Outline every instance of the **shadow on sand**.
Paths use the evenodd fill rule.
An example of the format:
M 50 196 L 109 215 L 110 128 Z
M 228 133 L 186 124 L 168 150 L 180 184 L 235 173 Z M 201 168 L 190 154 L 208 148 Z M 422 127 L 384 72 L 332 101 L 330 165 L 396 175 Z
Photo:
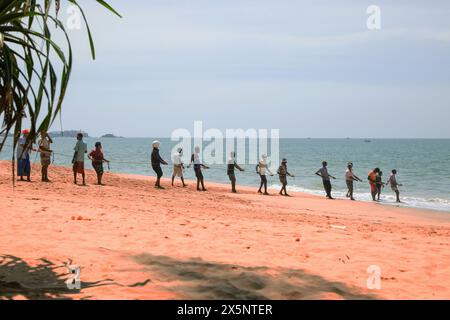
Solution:
M 66 277 L 54 271 L 57 269 L 64 269 L 65 265 L 56 265 L 45 259 L 40 259 L 38 266 L 31 266 L 26 262 L 20 258 L 9 255 L 0 255 L 0 300 L 5 300 L 12 299 L 19 296 L 26 299 L 71 299 L 71 295 L 79 293 L 79 290 L 69 290 L 65 283 Z M 81 282 L 81 289 L 115 284 L 109 278 L 98 282 Z
M 360 300 L 365 299 L 375 299 L 375 296 L 364 294 L 357 289 L 338 282 L 329 281 L 320 276 L 308 274 L 301 270 L 289 269 L 272 269 L 265 267 L 247 267 L 235 265 L 206 262 L 200 259 L 178 260 L 164 256 L 155 256 L 148 254 L 143 254 L 135 257 L 135 260 L 145 266 L 146 270 L 150 272 L 155 283 L 160 282 L 172 282 L 177 284 L 168 287 L 164 285 L 165 289 L 175 292 L 182 299 L 192 299 L 196 300 L 209 299 L 233 299 L 254 300 L 277 299 L 297 300 L 302 299 L 320 299 L 325 293 L 332 293 L 335 298 Z

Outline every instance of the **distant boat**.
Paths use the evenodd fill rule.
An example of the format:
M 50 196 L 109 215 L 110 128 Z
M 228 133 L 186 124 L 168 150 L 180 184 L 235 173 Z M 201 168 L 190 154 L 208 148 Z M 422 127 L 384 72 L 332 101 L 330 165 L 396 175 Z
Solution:
M 369 143 L 373 142 L 372 141 L 367 139 L 365 140 L 364 141 L 364 142 Z

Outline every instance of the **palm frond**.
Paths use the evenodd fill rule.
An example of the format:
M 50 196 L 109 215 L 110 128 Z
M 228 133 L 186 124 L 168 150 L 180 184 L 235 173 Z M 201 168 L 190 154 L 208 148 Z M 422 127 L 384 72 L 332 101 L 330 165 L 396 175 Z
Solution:
M 13 133 L 15 147 L 22 129 L 23 119 L 27 118 L 30 124 L 29 140 L 35 140 L 37 135 L 41 131 L 47 131 L 60 113 L 68 87 L 73 64 L 72 46 L 67 32 L 62 21 L 57 17 L 61 4 L 61 0 L 0 0 L 0 118 L 2 122 L 0 126 L 0 134 L 5 136 L 0 142 L 0 151 L 2 150 L 8 134 Z M 93 39 L 85 13 L 76 0 L 65 0 L 70 4 L 78 7 L 84 20 L 93 59 L 95 59 L 95 49 Z M 95 0 L 99 4 L 120 17 L 119 13 L 103 0 Z M 64 36 L 64 43 L 56 43 L 54 33 L 61 32 Z

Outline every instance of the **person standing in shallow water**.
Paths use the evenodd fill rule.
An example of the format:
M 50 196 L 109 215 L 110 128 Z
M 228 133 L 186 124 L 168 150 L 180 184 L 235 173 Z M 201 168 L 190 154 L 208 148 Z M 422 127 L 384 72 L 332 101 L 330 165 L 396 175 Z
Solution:
M 287 170 L 287 159 L 283 159 L 281 164 L 277 172 L 279 176 L 280 182 L 282 185 L 282 187 L 279 193 L 280 195 L 289 196 L 289 194 L 287 194 L 287 188 L 286 190 L 287 184 L 287 176 L 294 177 L 296 177 L 294 175 L 290 174 Z M 284 195 L 283 193 L 284 190 Z
M 173 167 L 172 182 L 172 186 L 174 186 L 174 183 L 175 177 L 180 177 L 180 178 L 182 182 L 182 186 L 185 187 L 187 186 L 184 181 L 183 173 L 184 165 L 182 161 L 183 149 L 178 147 L 177 152 L 174 153 L 173 158 Z
M 192 154 L 191 158 L 189 166 L 188 164 L 188 168 L 190 167 L 193 162 L 194 166 L 194 170 L 197 180 L 197 191 L 207 191 L 207 190 L 204 185 L 204 178 L 202 172 L 202 168 L 208 169 L 209 167 L 203 164 L 200 158 L 200 147 L 196 146 L 194 149 L 194 154 Z M 200 183 L 202 187 L 200 190 Z
M 353 163 L 349 163 L 346 170 L 345 177 L 348 190 L 346 197 L 351 199 L 349 200 L 355 201 L 354 196 L 354 181 L 357 181 L 362 182 L 362 180 L 354 174 L 353 169 Z
M 235 193 L 237 193 L 236 188 L 236 181 L 235 168 L 242 172 L 245 171 L 237 164 L 236 159 L 236 154 L 235 152 L 231 152 L 230 155 L 230 157 L 227 164 L 227 173 L 231 183 L 232 191 L 230 192 Z
M 97 177 L 98 185 L 105 185 L 102 183 L 102 179 L 104 172 L 103 163 L 105 162 L 109 163 L 109 160 L 105 159 L 104 156 L 102 149 L 102 146 L 100 142 L 96 142 L 95 146 L 95 150 L 92 150 L 88 156 L 88 158 L 92 161 L 92 165 L 96 173 Z
M 258 192 L 258 193 L 262 193 L 262 189 L 264 186 L 264 195 L 270 195 L 267 191 L 267 179 L 266 175 L 267 173 L 271 176 L 273 176 L 273 174 L 270 170 L 267 163 L 267 155 L 263 154 L 259 162 L 256 167 L 256 172 L 260 177 L 261 183 L 260 181 L 260 186 Z
M 384 183 L 382 181 L 383 172 L 381 170 L 377 175 L 376 180 L 377 196 L 377 200 L 380 201 L 381 191 L 382 193 L 382 188 L 384 188 Z
M 377 201 L 376 197 L 377 195 L 377 177 L 380 171 L 380 169 L 378 168 L 376 168 L 369 172 L 368 179 L 371 191 L 372 200 L 375 201 Z
M 328 173 L 327 164 L 328 166 L 328 164 L 325 160 L 322 164 L 322 168 L 318 170 L 315 174 L 321 177 L 323 182 L 324 188 L 326 193 L 326 197 L 330 199 L 334 199 L 331 194 L 332 188 L 331 182 L 330 178 L 335 179 L 337 179 L 336 178 Z
M 157 175 L 157 179 L 155 184 L 155 188 L 161 189 L 165 189 L 160 185 L 160 180 L 163 175 L 163 170 L 162 172 L 161 164 L 165 165 L 169 164 L 160 156 L 160 149 L 159 151 L 160 146 L 160 142 L 156 140 L 152 144 L 153 150 L 151 156 L 151 162 L 152 168 L 156 174 Z
M 391 189 L 393 190 L 396 195 L 396 201 L 397 203 L 401 203 L 400 198 L 400 192 L 398 187 L 403 185 L 398 183 L 396 178 L 397 172 L 398 171 L 394 169 L 393 171 L 392 169 L 392 173 L 389 179 L 386 183 L 386 185 L 391 185 Z
M 84 144 L 83 138 L 83 134 L 79 133 L 78 135 L 77 133 L 77 142 L 74 148 L 74 154 L 72 162 L 73 164 L 74 184 L 77 184 L 77 174 L 81 174 L 82 176 L 82 183 L 84 187 L 86 185 L 85 178 L 85 170 L 84 165 L 85 155 L 87 152 L 87 146 L 85 142 Z

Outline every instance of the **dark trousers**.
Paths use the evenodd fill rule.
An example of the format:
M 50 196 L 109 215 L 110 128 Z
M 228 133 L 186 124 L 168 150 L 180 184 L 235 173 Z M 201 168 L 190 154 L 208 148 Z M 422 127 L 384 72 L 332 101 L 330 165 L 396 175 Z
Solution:
M 205 191 L 206 189 L 204 185 L 204 177 L 202 173 L 201 165 L 194 164 L 194 170 L 197 180 L 197 190 L 200 190 L 200 183 L 201 185 L 203 190 Z
M 153 165 L 152 167 L 157 176 L 157 178 L 161 178 L 163 176 L 163 172 L 161 166 L 159 165 Z
M 229 178 L 231 183 L 232 188 L 232 192 L 236 192 L 236 177 L 234 173 L 228 173 Z
M 352 180 L 346 180 L 346 182 L 348 190 L 347 197 L 353 198 L 354 188 L 354 181 Z
M 260 175 L 261 183 L 260 182 L 260 187 L 258 191 L 261 192 L 261 190 L 264 186 L 264 192 L 267 193 L 267 180 L 266 175 Z
M 328 180 L 323 180 L 323 183 L 325 191 L 327 195 L 327 197 L 331 198 L 332 196 L 331 197 L 332 186 L 330 181 Z
M 160 180 L 163 175 L 163 173 L 162 169 L 160 165 L 152 165 L 152 167 L 157 176 L 157 180 L 156 181 L 155 186 L 160 186 Z

